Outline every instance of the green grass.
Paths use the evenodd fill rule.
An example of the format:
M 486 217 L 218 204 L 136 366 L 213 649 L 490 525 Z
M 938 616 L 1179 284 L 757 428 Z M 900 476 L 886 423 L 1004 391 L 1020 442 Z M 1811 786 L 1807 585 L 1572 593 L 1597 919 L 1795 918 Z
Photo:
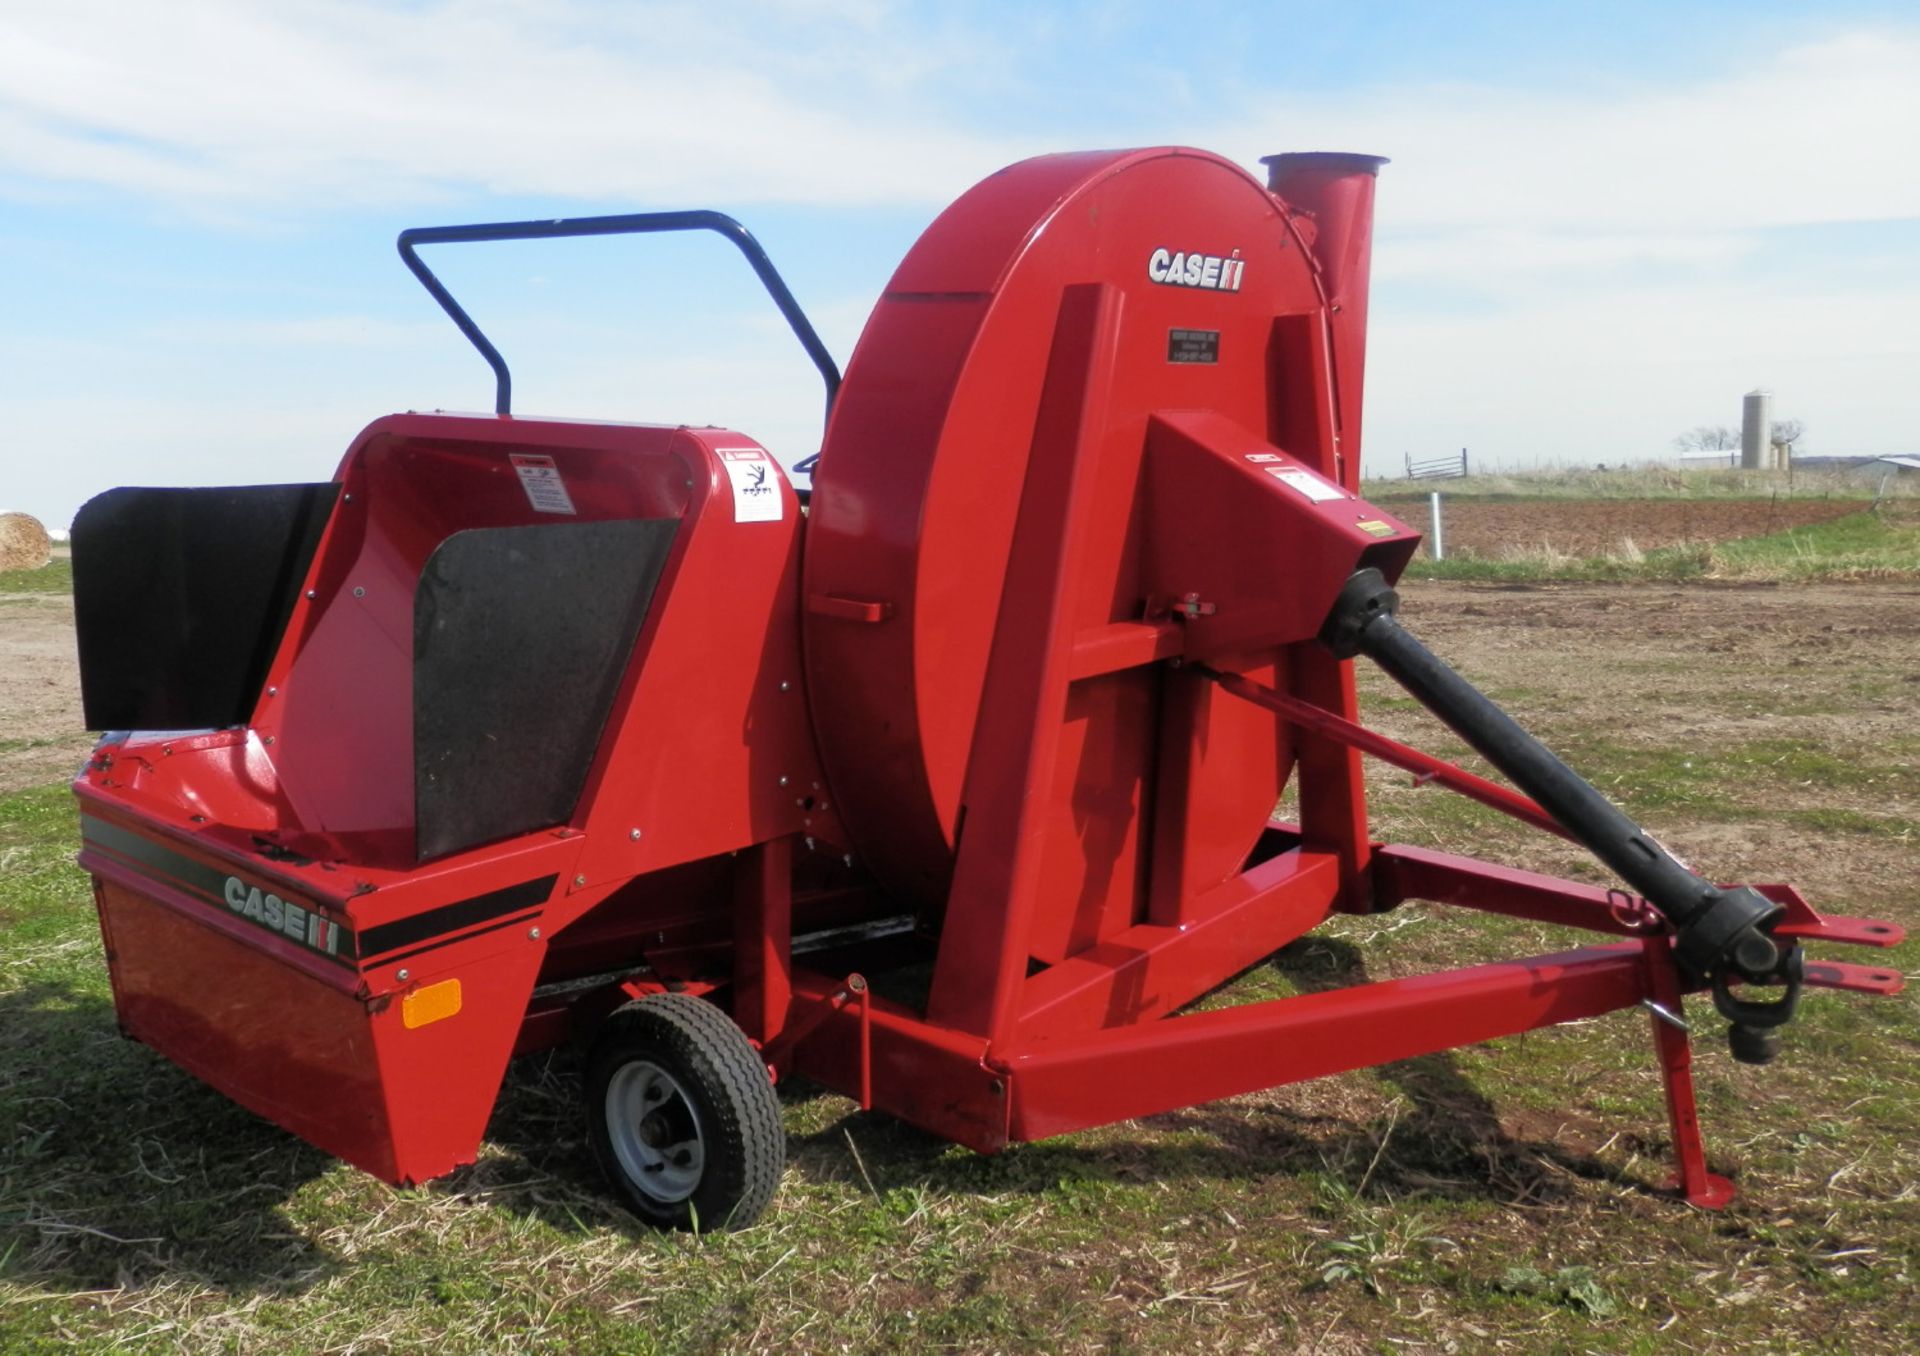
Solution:
M 1531 468 L 1519 471 L 1476 474 L 1458 479 L 1415 482 L 1398 478 L 1363 480 L 1360 495 L 1371 502 L 1388 503 L 1424 500 L 1430 492 L 1492 500 L 1564 499 L 1769 499 L 1774 497 L 1808 499 L 1871 499 L 1879 487 L 1879 480 L 1831 470 L 1749 471 L 1727 468 L 1706 469 L 1650 465 L 1599 471 L 1588 468 Z M 1910 497 L 1920 494 L 1919 478 L 1909 476 L 1888 481 L 1889 496 Z
M 1746 1071 L 1703 1043 L 1700 1087 L 1718 1169 L 1738 1171 L 1749 1197 L 1724 1216 L 1696 1213 L 1657 1196 L 1664 1121 L 1641 1018 L 1631 1013 L 980 1158 L 805 1088 L 784 1094 L 793 1161 L 775 1211 L 754 1231 L 699 1240 L 648 1234 L 611 1207 L 589 1165 L 576 1111 L 578 1064 L 566 1054 L 521 1061 L 511 1073 L 480 1164 L 427 1187 L 396 1191 L 308 1149 L 118 1036 L 87 885 L 71 861 L 75 819 L 65 788 L 43 788 L 0 799 L 0 1350 L 467 1351 L 989 1350 L 1400 1349 L 1385 1341 L 1472 1349 L 1653 1351 L 1674 1340 L 1738 1351 L 1898 1350 L 1900 1325 L 1920 1320 L 1912 1285 L 1919 1231 L 1908 1185 L 1920 1164 L 1919 1027 L 1911 1004 L 1812 999 L 1779 1070 Z M 1413 905 L 1390 916 L 1342 919 L 1255 970 L 1215 1001 L 1249 1001 L 1566 944 L 1568 935 L 1541 925 Z M 1753 741 L 1743 751 L 1785 777 L 1834 771 L 1823 750 L 1804 741 Z M 1664 754 L 1634 765 L 1656 806 L 1685 805 L 1700 783 Z
M 13 593 L 69 593 L 72 588 L 72 563 L 69 557 L 57 557 L 44 566 L 33 570 L 0 571 L 0 594 Z
M 1410 578 L 1492 582 L 1694 582 L 1706 580 L 1757 582 L 1803 582 L 1873 578 L 1920 578 L 1920 513 L 1903 502 L 1769 535 L 1712 544 L 1690 544 L 1648 551 L 1642 559 L 1526 554 L 1495 560 L 1457 553 L 1440 562 L 1417 557 L 1406 570 Z
M 1864 512 L 1767 536 L 1724 542 L 1712 548 L 1714 572 L 1731 578 L 1797 579 L 1920 575 L 1920 513 L 1904 505 L 1879 512 Z
M 580 1121 L 578 1056 L 563 1050 L 512 1067 L 478 1164 L 419 1189 L 395 1190 L 313 1151 L 120 1037 L 67 790 L 49 786 L 0 797 L 0 1351 L 419 1351 L 1170 1351 L 1905 1352 L 1920 1322 L 1920 1012 L 1912 1001 L 1809 994 L 1779 1063 L 1762 1071 L 1730 1063 L 1714 1015 L 1697 1001 L 1699 1095 L 1713 1167 L 1738 1177 L 1743 1197 L 1721 1215 L 1691 1211 L 1660 1194 L 1668 1132 L 1644 1014 L 1630 1012 L 1044 1142 L 983 1159 L 804 1085 L 782 1089 L 791 1163 L 776 1206 L 755 1230 L 699 1240 L 651 1235 L 614 1208 L 593 1170 Z M 1696 827 L 1761 840 L 1783 834 L 1851 868 L 1815 900 L 1822 908 L 1920 923 L 1920 840 L 1905 809 L 1920 795 L 1920 735 L 1895 729 L 1865 749 L 1835 720 L 1749 721 L 1746 685 L 1694 682 L 1673 697 L 1674 660 L 1599 653 L 1606 681 L 1645 685 L 1649 716 L 1710 715 L 1680 737 L 1653 739 L 1591 703 L 1564 704 L 1524 659 L 1500 658 L 1488 689 L 1543 719 L 1566 757 L 1678 847 Z M 1414 904 L 1382 916 L 1338 918 L 1206 1000 L 1211 1005 L 1280 997 L 1574 945 L 1579 935 L 1531 922 Z M 1374 825 L 1381 835 L 1604 881 L 1600 869 L 1483 807 L 1396 775 L 1375 780 Z M 1825 659 L 1808 707 L 1897 697 L 1885 655 L 1862 646 Z M 1862 959 L 1920 970 L 1920 943 Z M 1408 704 L 1376 700 L 1371 675 L 1366 710 L 1402 716 Z

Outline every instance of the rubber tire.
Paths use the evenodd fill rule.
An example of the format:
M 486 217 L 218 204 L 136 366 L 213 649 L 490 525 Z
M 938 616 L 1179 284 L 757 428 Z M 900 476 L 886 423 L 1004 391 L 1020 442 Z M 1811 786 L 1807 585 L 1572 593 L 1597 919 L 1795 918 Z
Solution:
M 605 1018 L 591 1048 L 583 1092 L 589 1137 L 600 1168 L 633 1213 L 656 1228 L 707 1232 L 744 1229 L 755 1223 L 771 1201 L 784 1167 L 786 1146 L 779 1105 L 766 1064 L 737 1025 L 709 1001 L 687 995 L 660 994 L 625 1004 Z M 704 1162 L 700 1181 L 688 1199 L 667 1204 L 640 1191 L 620 1164 L 612 1146 L 606 1107 L 609 1088 L 620 1068 L 637 1059 L 646 1059 L 675 1078 L 700 1120 Z

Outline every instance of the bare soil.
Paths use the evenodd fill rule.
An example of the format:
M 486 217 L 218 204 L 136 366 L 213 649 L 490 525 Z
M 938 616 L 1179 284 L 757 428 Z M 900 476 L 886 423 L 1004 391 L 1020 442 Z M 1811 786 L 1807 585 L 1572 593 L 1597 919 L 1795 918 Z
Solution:
M 1850 906 L 1910 910 L 1920 863 L 1920 588 L 1909 582 L 1803 585 L 1481 584 L 1406 582 L 1401 620 L 1588 777 L 1628 805 L 1670 846 L 1722 879 L 1793 880 L 1811 897 L 1844 900 Z M 1464 752 L 1426 713 L 1409 709 L 1384 677 L 1362 671 L 1363 710 L 1370 725 L 1438 752 Z M 1410 817 L 1415 829 L 1437 793 L 1376 777 L 1376 818 Z M 1511 841 L 1536 868 L 1565 871 L 1584 864 L 1582 851 L 1514 826 Z M 1670 794 L 1655 803 L 1634 803 L 1635 792 L 1658 785 Z M 1506 835 L 1497 820 L 1475 830 Z
M 1719 500 L 1695 499 L 1499 501 L 1443 496 L 1443 524 L 1447 549 L 1495 559 L 1508 548 L 1538 553 L 1543 547 L 1578 557 L 1616 553 L 1625 539 L 1643 551 L 1689 543 L 1711 543 L 1771 533 L 1831 520 L 1864 509 L 1866 500 L 1842 499 Z M 1407 501 L 1382 500 L 1381 506 L 1424 534 L 1431 534 L 1431 517 L 1426 497 Z
M 92 745 L 81 715 L 71 596 L 62 594 L 0 593 L 0 794 L 72 775 Z

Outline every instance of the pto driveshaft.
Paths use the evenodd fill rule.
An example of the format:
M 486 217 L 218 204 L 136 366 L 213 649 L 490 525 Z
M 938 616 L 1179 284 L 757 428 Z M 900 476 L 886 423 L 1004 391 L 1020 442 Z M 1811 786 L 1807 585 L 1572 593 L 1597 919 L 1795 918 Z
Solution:
M 1782 949 L 1766 930 L 1781 917 L 1782 907 L 1748 887 L 1720 888 L 1684 866 L 1609 800 L 1428 649 L 1394 616 L 1399 599 L 1377 570 L 1367 569 L 1355 573 L 1341 592 L 1320 638 L 1341 659 L 1364 653 L 1547 812 L 1557 823 L 1655 907 L 1674 926 L 1676 959 L 1697 979 L 1714 979 L 1722 992 L 1728 979 L 1766 980 L 1782 973 Z M 1751 1021 L 1753 1004 L 1741 1004 L 1735 1021 Z

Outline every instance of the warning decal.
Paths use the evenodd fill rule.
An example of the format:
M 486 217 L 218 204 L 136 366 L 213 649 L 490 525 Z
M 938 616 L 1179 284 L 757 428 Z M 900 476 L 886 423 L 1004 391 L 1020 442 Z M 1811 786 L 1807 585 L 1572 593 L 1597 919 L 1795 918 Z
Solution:
M 763 450 L 756 448 L 716 449 L 726 468 L 732 489 L 735 523 L 778 522 L 783 518 L 784 509 L 780 477 L 772 461 Z
M 550 456 L 531 454 L 510 454 L 509 458 L 518 476 L 532 508 L 543 513 L 576 515 L 576 511 L 557 466 Z
M 1301 470 L 1283 469 L 1269 466 L 1262 468 L 1270 475 L 1278 479 L 1316 503 L 1341 500 L 1345 497 L 1344 492 L 1335 486 L 1310 473 Z

